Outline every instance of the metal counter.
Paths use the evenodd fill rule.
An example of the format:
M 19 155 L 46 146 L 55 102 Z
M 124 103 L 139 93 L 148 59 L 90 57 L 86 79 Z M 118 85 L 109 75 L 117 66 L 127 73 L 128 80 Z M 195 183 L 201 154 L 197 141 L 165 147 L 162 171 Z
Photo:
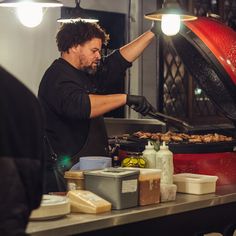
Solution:
M 158 228 L 158 222 L 162 220 L 161 226 L 164 230 L 172 227 L 168 227 L 168 217 L 175 216 L 176 220 L 171 220 L 174 229 L 174 222 L 179 222 L 176 226 L 180 223 L 182 219 L 186 218 L 185 222 L 188 218 L 192 223 L 196 221 L 190 220 L 191 216 L 195 218 L 197 217 L 197 221 L 203 220 L 199 229 L 201 231 L 205 221 L 209 221 L 207 226 L 214 230 L 219 224 L 216 220 L 213 220 L 213 225 L 209 225 L 211 220 L 206 212 L 214 218 L 217 216 L 214 214 L 220 214 L 219 217 L 223 214 L 227 223 L 236 225 L 236 185 L 231 186 L 227 185 L 217 187 L 217 191 L 213 194 L 199 195 L 182 194 L 178 193 L 175 201 L 140 207 L 131 208 L 123 210 L 114 210 L 110 212 L 95 215 L 91 214 L 70 214 L 62 218 L 56 220 L 38 221 L 30 222 L 27 229 L 27 233 L 34 235 L 52 236 L 80 234 L 90 235 L 84 232 L 91 232 L 91 235 L 99 235 L 99 231 L 103 235 L 114 235 L 119 230 L 118 236 L 119 235 L 133 225 L 132 233 L 134 228 L 140 233 L 139 224 L 143 227 L 142 222 L 147 223 L 149 228 L 152 226 Z M 199 213 L 202 209 L 207 210 L 199 217 Z M 193 225 L 193 230 L 198 230 L 197 226 Z M 110 229 L 110 233 L 106 234 L 104 233 Z M 218 221 L 223 223 L 223 218 Z M 183 228 L 183 224 L 178 226 Z M 184 233 L 175 235 L 185 235 Z M 123 231 L 120 231 L 123 226 Z M 204 217 L 208 217 L 205 220 Z M 186 235 L 190 235 L 188 232 Z M 166 219 L 167 221 L 165 226 Z

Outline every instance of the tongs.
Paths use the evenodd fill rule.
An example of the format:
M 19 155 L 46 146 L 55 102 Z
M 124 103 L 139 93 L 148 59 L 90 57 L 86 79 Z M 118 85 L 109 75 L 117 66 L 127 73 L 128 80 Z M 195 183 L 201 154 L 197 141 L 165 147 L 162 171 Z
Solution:
M 182 120 L 164 114 L 156 111 L 157 110 L 152 110 L 147 113 L 147 115 L 155 119 L 161 120 L 162 121 L 166 123 L 171 125 L 181 131 L 183 130 L 185 131 L 189 129 L 194 128 L 186 122 Z

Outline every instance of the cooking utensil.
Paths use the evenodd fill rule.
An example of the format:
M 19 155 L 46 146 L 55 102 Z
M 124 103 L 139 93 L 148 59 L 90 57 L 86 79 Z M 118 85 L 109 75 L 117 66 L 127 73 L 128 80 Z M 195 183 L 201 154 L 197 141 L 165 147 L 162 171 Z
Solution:
M 165 122 L 166 123 L 171 125 L 178 129 L 178 130 L 183 131 L 187 131 L 189 129 L 194 128 L 186 122 L 184 121 L 171 116 L 166 115 L 162 113 L 155 111 L 149 111 L 147 115 L 155 119 L 157 119 Z

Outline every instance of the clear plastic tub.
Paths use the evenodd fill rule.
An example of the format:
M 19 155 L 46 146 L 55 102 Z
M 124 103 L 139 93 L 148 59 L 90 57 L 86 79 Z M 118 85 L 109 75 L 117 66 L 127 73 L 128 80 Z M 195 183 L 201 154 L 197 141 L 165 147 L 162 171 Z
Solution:
M 217 176 L 205 175 L 197 174 L 185 173 L 181 173 L 179 174 L 175 174 L 174 177 L 174 182 L 177 186 L 177 192 L 187 193 L 192 194 L 204 194 L 211 193 L 215 192 L 216 188 L 216 182 L 218 178 Z
M 123 169 L 126 169 L 139 170 L 139 179 L 138 177 L 139 183 L 139 205 L 143 206 L 146 205 L 152 204 L 156 204 L 160 202 L 160 183 L 161 173 L 161 169 L 143 168 L 139 168 L 127 167 Z

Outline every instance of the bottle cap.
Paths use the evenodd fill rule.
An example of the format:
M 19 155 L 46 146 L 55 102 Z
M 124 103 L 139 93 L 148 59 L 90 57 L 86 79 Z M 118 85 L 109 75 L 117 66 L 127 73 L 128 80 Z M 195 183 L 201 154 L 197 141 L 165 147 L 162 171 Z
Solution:
M 148 145 L 145 146 L 146 149 L 154 149 L 154 146 L 150 143 L 152 142 L 148 141 Z
M 165 142 L 164 140 L 162 144 L 160 147 L 160 149 L 168 149 L 168 147 Z

